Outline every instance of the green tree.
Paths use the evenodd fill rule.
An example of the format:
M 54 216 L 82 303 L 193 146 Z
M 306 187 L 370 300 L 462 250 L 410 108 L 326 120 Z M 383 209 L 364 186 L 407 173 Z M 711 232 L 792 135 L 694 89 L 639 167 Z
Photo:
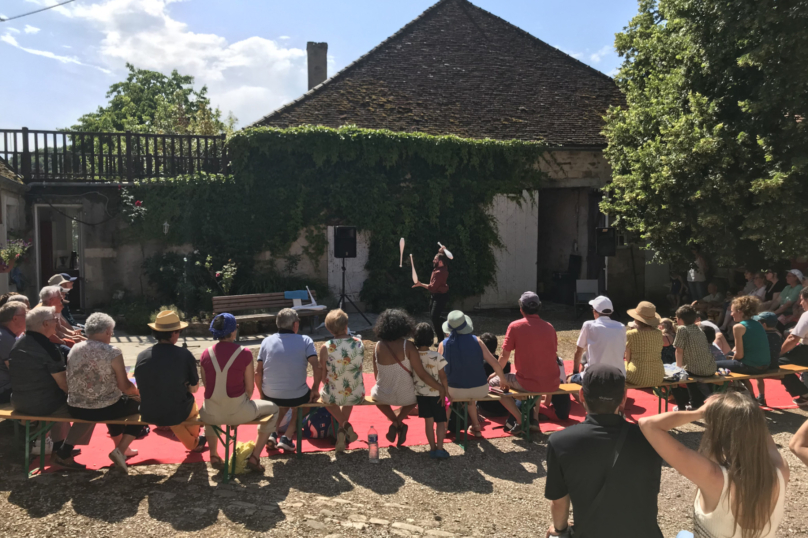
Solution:
M 205 85 L 198 91 L 193 89 L 193 77 L 179 74 L 175 69 L 169 76 L 153 71 L 138 69 L 127 63 L 128 75 L 126 80 L 111 85 L 106 95 L 109 100 L 106 106 L 99 107 L 96 112 L 83 115 L 70 130 L 102 132 L 118 132 L 127 131 L 147 133 L 164 133 L 214 135 L 233 132 L 237 119 L 231 114 L 223 121 L 220 108 L 212 108 Z
M 808 73 L 808 3 L 801 0 L 641 0 L 639 13 L 616 38 L 615 45 L 624 62 L 615 80 L 626 97 L 626 107 L 609 110 L 605 132 L 609 145 L 605 155 L 613 168 L 613 179 L 601 208 L 620 226 L 646 240 L 661 260 L 677 262 L 687 257 L 688 245 L 700 244 L 720 263 L 743 263 L 753 267 L 808 254 L 808 149 Z

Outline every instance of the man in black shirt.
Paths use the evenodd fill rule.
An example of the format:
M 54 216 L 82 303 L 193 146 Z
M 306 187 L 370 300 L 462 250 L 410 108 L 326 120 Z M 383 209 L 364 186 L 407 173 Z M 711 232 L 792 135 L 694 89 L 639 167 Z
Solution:
M 621 538 L 628 537 L 663 538 L 657 523 L 657 499 L 660 487 L 661 459 L 644 437 L 638 425 L 627 422 L 618 412 L 626 397 L 625 378 L 617 368 L 603 364 L 597 364 L 588 368 L 579 396 L 588 411 L 586 421 L 552 434 L 548 440 L 547 469 L 545 497 L 551 501 L 552 524 L 546 536 L 566 536 L 571 502 L 575 508 L 575 538 Z M 622 436 L 623 442 L 617 451 Z
M 199 388 L 199 377 L 195 358 L 188 350 L 176 345 L 182 329 L 186 328 L 188 324 L 181 321 L 174 311 L 163 311 L 158 314 L 155 323 L 149 325 L 157 341 L 155 345 L 139 354 L 134 373 L 141 399 L 140 412 L 143 421 L 160 426 L 168 426 L 188 450 L 201 451 L 206 445 L 206 436 L 199 436 L 200 425 L 184 426 L 183 422 L 198 418 L 198 411 L 193 395 Z

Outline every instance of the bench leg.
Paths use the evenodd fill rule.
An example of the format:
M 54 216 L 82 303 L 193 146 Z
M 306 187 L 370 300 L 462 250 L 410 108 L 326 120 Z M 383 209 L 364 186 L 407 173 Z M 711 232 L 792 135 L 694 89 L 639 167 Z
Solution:
M 296 449 L 296 457 L 298 458 L 302 457 L 302 436 L 303 416 L 304 408 L 298 408 L 296 415 L 297 427 L 296 440 L 297 444 Z
M 237 426 L 228 426 L 228 433 L 229 437 L 232 442 L 232 461 L 229 465 L 231 469 L 230 476 L 235 476 L 236 472 L 237 456 Z M 230 435 L 231 429 L 232 431 L 232 435 Z
M 522 400 L 521 410 L 522 422 L 522 435 L 525 440 L 530 440 L 531 424 L 532 411 L 537 401 L 538 397 L 529 397 Z
M 228 483 L 230 478 L 230 427 L 227 425 L 225 425 L 224 434 L 224 439 L 225 453 L 224 457 L 223 478 L 223 483 Z M 235 461 L 235 454 L 233 454 L 233 458 Z
M 463 408 L 464 414 L 463 412 L 464 435 L 464 442 L 462 443 L 462 447 L 465 453 L 468 443 L 468 407 L 470 402 L 463 402 Z
M 25 422 L 24 463 L 24 469 L 26 473 L 26 477 L 30 478 L 31 474 L 30 473 L 30 420 Z
M 45 441 L 47 433 L 53 425 L 53 422 L 43 422 L 35 432 L 31 433 L 30 421 L 26 421 L 25 429 L 24 463 L 26 476 L 30 478 L 33 474 L 30 470 L 30 445 L 38 436 L 40 439 L 40 459 L 39 474 L 43 473 L 45 466 L 44 460 L 45 458 Z

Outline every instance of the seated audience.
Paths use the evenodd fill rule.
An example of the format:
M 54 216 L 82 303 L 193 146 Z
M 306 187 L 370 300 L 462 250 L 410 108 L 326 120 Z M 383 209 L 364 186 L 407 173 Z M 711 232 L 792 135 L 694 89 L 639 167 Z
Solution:
M 198 420 L 198 410 L 193 395 L 199 388 L 199 377 L 195 358 L 189 350 L 176 345 L 181 332 L 189 325 L 181 320 L 175 311 L 165 310 L 158 313 L 155 322 L 148 324 L 157 343 L 138 355 L 134 373 L 141 399 L 140 412 L 143 421 L 160 426 L 167 426 L 188 451 L 202 452 L 206 444 L 206 437 L 199 435 L 201 425 L 197 424 L 184 425 L 184 422 Z
M 557 390 L 560 383 L 557 359 L 557 335 L 554 327 L 539 316 L 541 305 L 538 295 L 531 291 L 523 292 L 518 302 L 522 318 L 509 324 L 504 340 L 499 364 L 504 368 L 513 352 L 516 373 L 505 373 L 507 385 L 517 392 L 552 392 Z M 493 387 L 499 387 L 501 378 L 492 374 L 488 384 Z M 538 405 L 533 410 L 535 414 L 534 419 L 538 428 Z
M 779 278 L 777 271 L 770 269 L 764 274 L 767 282 L 767 288 L 764 300 L 761 305 L 761 309 L 765 311 L 776 309 L 775 305 L 779 304 L 779 298 L 780 294 L 786 285 L 785 281 Z
M 28 415 L 43 416 L 68 413 L 66 367 L 64 357 L 60 351 L 50 340 L 55 333 L 59 320 L 57 311 L 52 307 L 36 307 L 26 314 L 26 333 L 19 338 L 10 352 L 8 363 L 12 389 L 11 403 L 15 411 Z M 74 445 L 88 445 L 95 424 L 55 422 L 50 432 L 54 444 L 51 462 L 63 468 L 74 470 L 85 470 L 85 466 L 74 461 L 73 456 Z
M 808 467 L 808 420 L 806 420 L 794 435 L 789 443 L 789 447 L 793 454 L 799 458 Z
M 713 396 L 698 410 L 676 413 L 667 413 L 639 418 L 639 425 L 644 435 L 663 459 L 698 488 L 694 504 L 694 526 L 699 536 L 774 538 L 783 518 L 786 489 L 789 479 L 789 469 L 768 431 L 764 414 L 757 404 L 746 394 L 731 390 Z M 667 432 L 672 429 L 701 420 L 707 425 L 698 451 L 689 448 Z
M 478 401 L 477 406 L 478 412 L 483 414 L 486 417 L 501 417 L 510 414 L 504 406 L 498 401 Z M 499 355 L 496 353 L 498 345 L 497 337 L 491 333 L 484 333 L 479 336 L 479 340 L 483 343 L 495 359 L 499 361 Z M 486 361 L 483 365 L 488 379 L 490 380 L 494 375 L 494 370 Z M 503 367 L 503 371 L 507 374 L 511 372 L 511 365 L 509 361 Z
M 802 314 L 798 322 L 782 345 L 779 365 L 794 364 L 802 366 L 808 366 L 808 289 L 803 289 L 800 294 L 801 306 L 807 311 Z M 808 389 L 795 374 L 789 374 L 782 379 L 782 383 L 791 396 L 797 398 L 793 401 L 802 409 L 808 410 Z
M 753 318 L 762 324 L 765 330 L 768 342 L 770 359 L 768 371 L 774 371 L 779 370 L 779 359 L 783 341 L 781 334 L 777 330 L 777 316 L 772 312 L 763 312 Z M 762 406 L 766 406 L 764 379 L 757 379 L 758 394 L 757 401 Z
M 725 360 L 726 358 L 725 354 L 721 350 L 719 346 L 715 343 L 716 337 L 716 330 L 711 326 L 703 323 L 700 324 L 700 328 L 705 335 L 706 336 L 710 351 L 715 361 Z
M 759 302 L 755 297 L 749 296 L 735 298 L 731 306 L 731 314 L 736 323 L 733 329 L 735 346 L 731 358 L 715 362 L 717 367 L 727 369 L 733 372 L 752 375 L 764 373 L 770 366 L 770 356 L 768 340 L 765 330 L 761 324 L 752 318 L 758 312 Z M 755 395 L 750 380 L 744 380 L 743 382 L 750 394 Z
M 48 281 L 48 286 L 58 286 L 62 289 L 63 297 L 63 308 L 61 314 L 64 319 L 62 325 L 67 329 L 77 329 L 77 324 L 73 318 L 70 310 L 69 303 L 66 297 L 70 290 L 74 288 L 74 283 L 78 277 L 72 277 L 66 273 L 62 273 L 52 276 Z
M 661 331 L 657 328 L 661 321 L 660 317 L 656 312 L 655 305 L 646 301 L 638 303 L 637 308 L 628 311 L 628 315 L 634 319 L 636 328 L 627 331 L 626 336 L 627 340 L 625 354 L 626 384 L 640 386 L 655 386 L 661 384 L 665 374 L 664 365 L 662 361 L 663 339 Z
M 27 309 L 23 302 L 14 301 L 0 306 L 0 403 L 9 403 L 11 396 L 11 380 L 8 368 L 8 363 L 10 352 L 17 340 L 25 331 Z
M 716 371 L 716 364 L 709 349 L 709 345 L 705 335 L 696 324 L 697 314 L 693 306 L 685 305 L 677 310 L 676 314 L 678 329 L 674 343 L 676 359 L 676 365 L 686 370 L 689 375 L 696 376 L 713 376 Z M 688 383 L 685 388 L 678 386 L 671 389 L 679 410 L 684 411 L 689 403 L 693 409 L 697 409 L 703 405 L 705 398 L 711 394 L 712 388 L 704 383 Z
M 580 397 L 587 411 L 587 417 L 583 422 L 554 433 L 548 439 L 547 448 L 545 496 L 551 503 L 552 524 L 546 536 L 560 536 L 568 529 L 571 502 L 575 509 L 574 536 L 662 538 L 662 533 L 657 522 L 658 508 L 657 504 L 661 475 L 661 459 L 644 437 L 637 425 L 628 422 L 618 413 L 626 398 L 625 378 L 620 370 L 608 364 L 601 363 L 589 366 L 583 380 Z
M 749 295 L 753 293 L 758 287 L 754 279 L 756 274 L 746 268 L 743 272 L 744 276 L 745 284 L 741 291 L 741 295 Z M 762 273 L 756 273 L 759 274 L 762 276 Z
M 447 429 L 446 398 L 448 392 L 448 382 L 445 372 L 446 361 L 442 355 L 430 349 L 434 341 L 434 331 L 429 323 L 420 323 L 415 328 L 413 342 L 417 348 L 424 373 L 429 379 L 425 379 L 413 373 L 419 417 L 424 419 L 426 436 L 430 446 L 430 457 L 434 459 L 447 459 L 451 455 L 442 447 Z M 442 390 L 437 390 L 429 383 L 430 379 L 440 385 Z
M 697 313 L 696 325 L 700 328 L 707 327 L 711 327 L 715 334 L 714 345 L 720 350 L 723 355 L 730 353 L 732 349 L 724 334 L 718 326 L 710 320 L 704 319 Z
M 337 434 L 336 451 L 343 452 L 348 444 L 356 441 L 358 437 L 349 421 L 354 405 L 359 405 L 364 401 L 365 395 L 363 376 L 364 346 L 361 338 L 348 335 L 348 316 L 341 308 L 329 312 L 325 319 L 326 329 L 334 336 L 319 349 L 319 359 L 323 384 L 320 393 L 321 400 L 339 425 Z
M 108 314 L 94 313 L 88 317 L 85 329 L 88 339 L 75 345 L 69 353 L 66 372 L 68 391 L 67 404 L 71 416 L 77 419 L 89 421 L 102 421 L 122 418 L 139 414 L 139 391 L 128 378 L 121 350 L 110 344 L 115 325 L 114 321 Z M 142 432 L 143 427 L 139 425 L 108 424 L 107 428 L 115 447 L 109 454 L 110 460 L 122 470 L 128 472 L 126 458 L 137 455 L 137 451 L 128 447 Z
M 710 318 L 718 318 L 723 308 L 723 304 L 726 297 L 724 294 L 719 293 L 719 289 L 717 284 L 712 282 L 707 285 L 708 294 L 700 299 L 693 301 L 692 306 L 699 311 L 707 312 Z
M 203 352 L 200 361 L 201 380 L 205 388 L 203 407 L 198 413 L 208 432 L 208 426 L 235 425 L 247 423 L 268 415 L 273 415 L 269 421 L 259 425 L 259 436 L 263 431 L 268 435 L 275 427 L 278 416 L 278 408 L 274 403 L 262 400 L 251 400 L 255 377 L 252 352 L 235 342 L 238 328 L 235 316 L 228 313 L 218 314 L 212 321 L 209 330 L 218 342 Z M 224 463 L 218 453 L 218 434 L 206 436 L 210 450 L 210 463 L 215 468 L 222 468 Z M 263 443 L 256 443 L 256 447 L 246 464 L 249 469 L 259 472 L 265 471 L 259 462 Z
M 753 282 L 755 289 L 744 295 L 748 295 L 756 297 L 761 303 L 765 300 L 767 289 L 767 282 L 765 276 L 761 273 L 756 273 L 753 278 Z
M 382 312 L 377 319 L 374 330 L 378 340 L 374 350 L 374 374 L 376 382 L 371 391 L 371 397 L 379 409 L 391 423 L 385 438 L 392 443 L 397 441 L 397 446 L 402 446 L 406 440 L 408 426 L 404 421 L 410 412 L 417 404 L 413 375 L 417 376 L 434 389 L 440 392 L 443 388 L 439 383 L 426 374 L 417 349 L 407 338 L 413 334 L 414 322 L 405 311 L 397 309 L 389 309 Z M 391 406 L 399 406 L 397 413 Z
M 64 305 L 63 300 L 62 289 L 58 286 L 45 286 L 40 292 L 40 302 L 38 306 L 46 306 L 53 307 L 59 315 L 58 319 L 59 323 L 54 334 L 51 338 L 52 342 L 60 346 L 61 351 L 66 354 L 69 350 L 76 342 L 84 340 L 79 331 L 73 330 L 72 327 L 68 329 L 61 315 Z
M 27 309 L 30 309 L 30 304 L 29 300 L 26 296 L 16 292 L 10 292 L 1 296 L 0 297 L 0 306 L 4 305 L 8 302 L 14 301 L 18 301 L 24 303 Z
M 624 359 L 626 344 L 626 328 L 622 323 L 609 319 L 614 310 L 611 300 L 604 296 L 599 296 L 588 303 L 593 307 L 594 320 L 586 321 L 583 325 L 577 343 L 577 348 L 574 357 L 573 372 L 568 379 L 570 383 L 581 383 L 583 374 L 579 372 L 584 351 L 586 351 L 587 367 L 596 364 L 602 363 L 611 365 L 625 373 L 625 366 Z
M 666 318 L 662 318 L 660 323 L 657 328 L 662 332 L 663 342 L 663 348 L 661 354 L 663 364 L 673 364 L 676 362 L 675 355 L 675 349 L 673 345 L 676 333 L 673 320 Z
M 447 362 L 446 371 L 450 399 L 471 399 L 468 409 L 472 435 L 478 438 L 482 436 L 476 404 L 476 400 L 488 397 L 489 387 L 483 364 L 487 362 L 492 368 L 500 380 L 500 389 L 506 393 L 509 389 L 508 380 L 501 366 L 481 341 L 473 334 L 472 320 L 461 311 L 456 310 L 449 313 L 448 318 L 441 329 L 449 336 L 439 344 L 438 352 L 444 356 Z M 512 397 L 502 397 L 501 402 L 518 421 L 513 427 L 505 429 L 514 435 L 520 431 L 521 416 Z
M 260 388 L 263 399 L 271 401 L 279 407 L 278 416 L 283 418 L 291 408 L 291 419 L 284 433 L 267 430 L 259 433 L 255 448 L 260 451 L 265 444 L 268 450 L 276 448 L 291 452 L 296 449 L 293 439 L 296 431 L 298 407 L 318 400 L 322 371 L 317 360 L 317 356 L 313 341 L 309 336 L 298 334 L 300 323 L 298 313 L 290 308 L 284 308 L 277 314 L 276 321 L 278 332 L 264 339 L 261 345 L 257 359 L 258 363 L 255 374 L 255 385 Z M 307 369 L 310 364 L 313 371 L 313 387 L 309 388 L 307 381 Z M 279 420 L 277 428 L 281 427 Z
M 781 315 L 787 315 L 791 314 L 793 306 L 800 300 L 800 293 L 802 290 L 802 284 L 803 274 L 798 269 L 791 269 L 786 275 L 786 281 L 788 285 L 784 287 L 779 296 L 779 301 L 775 307 L 771 307 L 776 314 Z

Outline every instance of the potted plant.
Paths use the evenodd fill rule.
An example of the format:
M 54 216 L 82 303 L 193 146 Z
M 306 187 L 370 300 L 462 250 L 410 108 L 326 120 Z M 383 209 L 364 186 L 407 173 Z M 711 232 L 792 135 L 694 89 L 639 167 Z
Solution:
M 5 247 L 0 250 L 0 273 L 7 273 L 11 271 L 19 258 L 25 254 L 32 244 L 22 239 L 10 239 Z

